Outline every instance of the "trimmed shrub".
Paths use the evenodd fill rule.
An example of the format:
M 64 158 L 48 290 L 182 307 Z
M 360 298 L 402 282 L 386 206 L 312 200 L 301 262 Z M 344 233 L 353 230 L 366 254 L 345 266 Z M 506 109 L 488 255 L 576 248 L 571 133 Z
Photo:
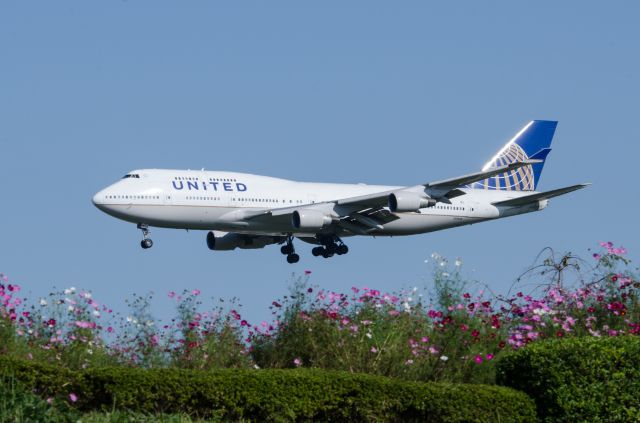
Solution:
M 342 372 L 304 369 L 282 370 L 217 370 L 208 372 L 184 369 L 158 369 L 110 368 L 69 371 L 42 366 L 35 366 L 3 357 L 0 360 L 0 374 L 10 375 L 30 389 L 65 399 L 71 391 L 77 393 L 77 407 L 83 410 L 128 410 L 145 413 L 187 413 L 192 416 L 236 420 L 245 419 L 263 421 L 325 420 L 352 421 L 494 422 L 536 422 L 534 402 L 523 393 L 504 387 L 481 385 L 407 382 L 378 376 Z
M 498 383 L 526 392 L 535 400 L 539 417 L 544 421 L 563 422 L 589 421 L 594 422 L 617 422 L 640 421 L 640 338 L 628 336 L 605 338 L 578 338 L 546 341 L 529 345 L 525 348 L 506 355 L 500 359 L 497 365 L 497 377 Z

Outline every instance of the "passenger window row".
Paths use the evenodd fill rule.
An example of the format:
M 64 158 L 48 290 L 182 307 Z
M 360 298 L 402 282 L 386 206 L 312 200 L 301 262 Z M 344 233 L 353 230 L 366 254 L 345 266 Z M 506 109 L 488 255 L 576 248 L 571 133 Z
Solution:
M 160 196 L 139 195 L 107 195 L 106 198 L 109 199 L 160 199 Z

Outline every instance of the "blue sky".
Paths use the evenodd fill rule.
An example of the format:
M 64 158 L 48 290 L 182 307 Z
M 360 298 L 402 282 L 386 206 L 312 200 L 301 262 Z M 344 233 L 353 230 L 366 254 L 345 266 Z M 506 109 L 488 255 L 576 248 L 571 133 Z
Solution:
M 171 316 L 165 291 L 199 287 L 205 297 L 240 297 L 247 317 L 254 321 L 267 318 L 270 301 L 284 294 L 292 273 L 311 269 L 313 282 L 339 291 L 365 285 L 385 290 L 426 284 L 431 270 L 425 262 L 434 251 L 450 258 L 463 257 L 467 274 L 499 291 L 505 290 L 543 247 L 584 254 L 600 240 L 611 240 L 628 248 L 632 259 L 639 253 L 637 165 L 639 150 L 638 100 L 640 96 L 639 12 L 638 2 L 417 2 L 185 2 L 139 1 L 107 2 L 61 1 L 53 2 L 3 2 L 0 6 L 0 157 L 1 169 L 0 270 L 37 295 L 71 285 L 93 290 L 95 297 L 122 311 L 131 293 L 157 292 L 156 315 Z M 403 238 L 349 240 L 350 254 L 328 260 L 312 257 L 305 245 L 300 264 L 288 265 L 277 249 L 212 253 L 205 246 L 205 232 L 155 229 L 152 233 L 155 245 L 149 252 L 139 248 L 139 231 L 96 210 L 90 201 L 93 194 L 134 168 L 200 168 L 241 171 L 307 181 L 350 182 L 409 185 L 477 171 L 518 129 L 531 119 L 551 119 L 560 121 L 539 189 L 549 189 L 581 182 L 593 182 L 593 187 L 553 201 L 544 212 L 435 233 Z

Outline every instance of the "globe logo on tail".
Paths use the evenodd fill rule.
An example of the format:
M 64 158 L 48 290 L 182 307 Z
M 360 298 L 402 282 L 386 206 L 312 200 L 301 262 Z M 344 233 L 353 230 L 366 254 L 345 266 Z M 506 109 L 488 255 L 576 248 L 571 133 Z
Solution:
M 535 181 L 533 169 L 532 165 L 528 165 L 509 172 L 506 172 L 490 178 L 471 184 L 471 188 L 477 189 L 496 190 L 519 191 L 535 191 Z M 496 167 L 510 164 L 515 162 L 519 162 L 530 159 L 524 151 L 517 143 L 513 142 L 505 146 L 504 150 L 499 153 L 497 157 L 485 165 L 483 169 L 486 170 L 492 167 Z

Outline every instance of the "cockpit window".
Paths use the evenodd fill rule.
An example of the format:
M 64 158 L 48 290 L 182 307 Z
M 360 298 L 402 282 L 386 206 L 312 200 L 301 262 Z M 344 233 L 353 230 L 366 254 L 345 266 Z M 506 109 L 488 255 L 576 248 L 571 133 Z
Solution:
M 127 174 L 121 179 L 132 178 L 140 178 L 139 174 Z

